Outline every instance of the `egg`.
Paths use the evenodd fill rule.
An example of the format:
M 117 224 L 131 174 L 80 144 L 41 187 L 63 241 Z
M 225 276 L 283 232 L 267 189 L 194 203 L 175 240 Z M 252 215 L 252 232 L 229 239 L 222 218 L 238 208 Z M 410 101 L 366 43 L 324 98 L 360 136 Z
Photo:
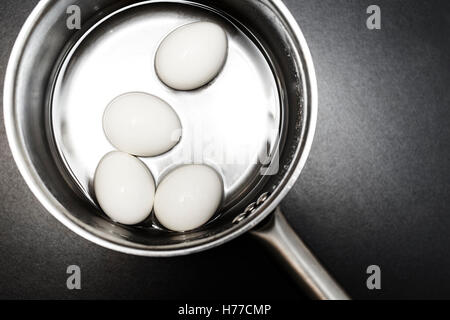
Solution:
M 179 118 L 170 105 L 158 97 L 144 93 L 135 92 L 121 95 L 113 100 L 107 107 L 103 116 L 103 127 L 105 135 L 111 144 L 120 151 L 134 155 L 143 157 L 156 156 L 165 153 L 174 147 L 180 141 L 182 125 Z
M 113 220 L 122 224 L 131 225 L 139 223 L 145 220 L 150 214 L 153 208 L 155 192 L 155 185 L 153 177 L 146 165 L 134 156 L 121 152 L 115 151 L 109 153 L 103 157 L 99 163 L 94 176 L 94 191 L 98 202 L 103 211 L 107 215 Z
M 163 178 L 157 189 L 155 196 L 154 212 L 156 217 L 161 224 L 168 229 L 175 231 L 188 231 L 199 227 L 206 223 L 215 213 L 221 204 L 223 196 L 223 183 L 221 178 L 217 172 L 209 166 L 203 165 L 185 165 L 175 169 Z
M 225 63 L 228 51 L 228 41 L 226 33 L 219 25 L 209 22 L 195 22 L 180 27 L 171 32 L 161 43 L 156 53 L 155 66 L 156 71 L 161 81 L 171 88 L 178 90 L 192 90 L 204 86 L 212 80 L 218 75 Z

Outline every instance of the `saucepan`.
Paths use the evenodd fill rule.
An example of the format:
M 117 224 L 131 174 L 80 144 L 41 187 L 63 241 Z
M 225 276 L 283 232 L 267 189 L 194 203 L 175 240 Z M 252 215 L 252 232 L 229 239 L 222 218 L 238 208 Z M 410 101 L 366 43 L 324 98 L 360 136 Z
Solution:
M 4 115 L 8 138 L 13 155 L 22 175 L 35 196 L 52 215 L 71 230 L 94 243 L 123 253 L 152 257 L 164 257 L 190 254 L 219 246 L 248 231 L 276 253 L 292 273 L 294 277 L 315 299 L 348 299 L 346 294 L 294 232 L 282 214 L 279 205 L 298 178 L 311 148 L 317 117 L 317 87 L 312 59 L 306 42 L 295 20 L 282 2 L 277 0 L 197 0 L 193 1 L 81 0 L 41 0 L 23 27 L 14 46 L 7 70 L 4 91 Z M 116 96 L 130 91 L 148 92 L 162 97 L 172 105 L 183 123 L 183 136 L 179 144 L 166 155 L 144 160 L 153 174 L 157 184 L 172 167 L 185 162 L 205 161 L 221 174 L 224 184 L 224 198 L 220 211 L 206 225 L 188 232 L 172 232 L 161 227 L 153 214 L 143 223 L 133 226 L 114 223 L 99 209 L 92 186 L 95 167 L 102 156 L 113 149 L 102 133 L 101 116 L 106 104 Z M 195 91 L 181 92 L 167 87 L 155 75 L 152 63 L 157 45 L 172 28 L 191 22 L 204 20 L 215 22 L 223 27 L 229 36 L 228 59 L 220 75 L 210 84 Z M 197 160 L 195 149 L 199 145 L 201 157 Z

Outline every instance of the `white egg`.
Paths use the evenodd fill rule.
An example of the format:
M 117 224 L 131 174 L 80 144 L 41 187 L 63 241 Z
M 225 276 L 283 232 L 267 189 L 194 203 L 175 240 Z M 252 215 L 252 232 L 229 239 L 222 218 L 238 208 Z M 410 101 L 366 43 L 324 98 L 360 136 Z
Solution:
M 103 127 L 106 137 L 114 147 L 121 151 L 138 156 L 156 156 L 165 153 L 175 146 L 179 141 L 181 137 L 181 123 L 177 115 L 170 105 L 159 98 L 149 94 L 136 92 L 137 93 L 128 93 L 115 98 L 107 107 L 103 116 Z
M 186 165 L 178 168 L 168 174 L 159 185 L 156 192 L 154 208 L 157 219 L 164 227 L 174 231 L 188 231 L 199 227 L 204 224 L 212 217 L 219 207 L 221 203 L 223 195 L 223 184 L 219 175 L 215 170 L 208 166 L 202 165 Z
M 97 200 L 100 206 L 107 215 L 113 220 L 122 224 L 131 225 L 139 223 L 146 219 L 152 211 L 155 193 L 155 185 L 153 177 L 151 173 L 144 163 L 135 157 L 125 153 L 115 151 L 104 156 L 97 167 L 94 178 L 94 189 Z
M 228 42 L 226 33 L 219 25 L 209 22 L 195 22 L 180 27 L 170 33 L 161 43 L 156 54 L 155 67 L 157 73 L 161 81 L 171 88 L 178 90 L 192 90 L 203 86 L 215 78 L 221 70 L 226 60 L 228 49 Z

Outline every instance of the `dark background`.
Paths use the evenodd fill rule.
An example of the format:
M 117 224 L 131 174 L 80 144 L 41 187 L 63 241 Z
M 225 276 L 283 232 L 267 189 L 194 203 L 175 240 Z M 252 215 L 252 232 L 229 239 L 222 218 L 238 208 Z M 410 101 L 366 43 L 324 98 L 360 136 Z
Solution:
M 283 203 L 284 211 L 296 230 L 354 299 L 426 298 L 450 298 L 450 48 L 450 1 L 379 0 L 372 2 L 361 0 L 284 0 L 297 19 L 310 46 L 316 67 L 319 89 L 319 118 L 317 132 L 311 155 L 298 183 Z M 1 112 L 0 131 L 0 298 L 13 299 L 78 299 L 193 299 L 200 298 L 213 299 L 236 298 L 266 299 L 305 298 L 278 264 L 249 236 L 244 236 L 217 249 L 185 257 L 159 259 L 128 256 L 99 247 L 77 236 L 59 223 L 44 210 L 28 189 L 14 164 L 7 142 Z M 8 56 L 21 26 L 38 0 L 0 0 L 0 84 L 2 88 Z M 382 273 L 382 290 L 372 292 L 366 288 L 366 267 L 372 264 L 380 265 Z M 82 272 L 82 291 L 66 290 L 66 267 L 72 264 L 80 265 Z M 369 31 L 366 27 L 366 8 L 371 4 L 380 5 L 382 13 L 382 30 Z

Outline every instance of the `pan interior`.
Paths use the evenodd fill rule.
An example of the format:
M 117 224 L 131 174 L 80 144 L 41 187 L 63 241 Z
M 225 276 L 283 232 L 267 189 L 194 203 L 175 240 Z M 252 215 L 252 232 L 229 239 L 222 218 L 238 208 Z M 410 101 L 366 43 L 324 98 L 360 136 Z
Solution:
M 59 155 L 74 184 L 92 205 L 96 205 L 92 186 L 94 173 L 99 160 L 107 153 L 114 149 L 103 134 L 102 123 L 103 113 L 109 102 L 119 95 L 129 92 L 146 92 L 157 96 L 168 102 L 179 116 L 183 127 L 183 135 L 179 144 L 165 155 L 149 158 L 140 158 L 149 168 L 158 184 L 167 172 L 182 164 L 203 162 L 215 168 L 223 178 L 225 194 L 221 215 L 239 205 L 240 200 L 255 190 L 262 177 L 263 163 L 267 156 L 272 155 L 278 146 L 282 121 L 282 116 L 279 88 L 269 60 L 252 36 L 224 17 L 206 7 L 183 3 L 140 3 L 120 10 L 108 16 L 88 30 L 73 46 L 65 58 L 59 70 L 52 90 L 50 118 L 53 138 Z M 165 36 L 177 27 L 194 21 L 212 21 L 222 26 L 227 31 L 229 42 L 228 59 L 221 73 L 213 82 L 197 90 L 186 92 L 171 90 L 159 80 L 154 69 L 154 58 L 158 45 Z M 157 225 L 153 217 L 146 224 Z

